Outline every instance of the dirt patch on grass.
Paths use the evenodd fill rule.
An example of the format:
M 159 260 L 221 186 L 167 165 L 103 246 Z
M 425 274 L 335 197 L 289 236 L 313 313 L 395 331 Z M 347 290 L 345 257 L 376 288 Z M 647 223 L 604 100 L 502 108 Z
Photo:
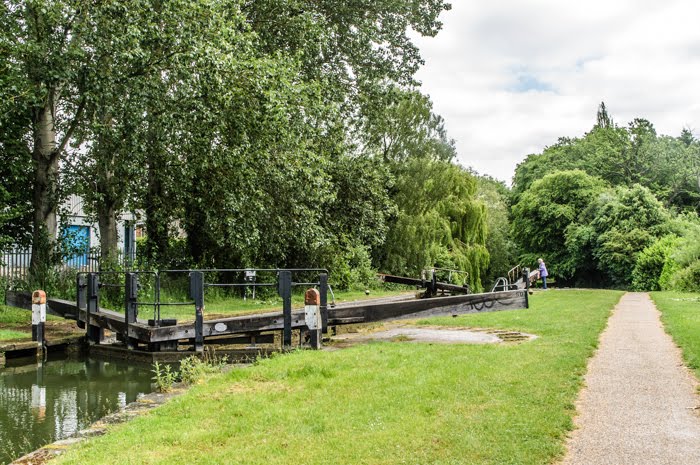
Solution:
M 331 338 L 330 348 L 341 348 L 363 343 L 374 341 L 447 344 L 488 344 L 511 343 L 528 341 L 536 338 L 538 336 L 513 331 L 476 328 L 448 328 L 437 326 L 417 326 L 410 324 L 398 324 L 394 323 L 368 328 L 356 328 L 354 332 L 348 332 L 336 335 Z

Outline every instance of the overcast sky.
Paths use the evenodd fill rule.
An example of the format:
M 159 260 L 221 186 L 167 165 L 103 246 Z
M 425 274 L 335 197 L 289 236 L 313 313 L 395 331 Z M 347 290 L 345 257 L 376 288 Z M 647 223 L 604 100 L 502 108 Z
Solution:
M 448 133 L 456 140 L 460 163 L 509 183 L 516 167 L 529 153 L 540 153 L 546 146 L 554 144 L 560 136 L 580 137 L 592 128 L 599 102 L 603 101 L 616 124 L 625 125 L 635 117 L 646 118 L 654 124 L 659 134 L 679 135 L 683 127 L 690 127 L 697 136 L 700 132 L 700 0 L 588 0 L 584 1 L 550 0 L 503 0 L 481 1 L 452 0 L 452 10 L 442 14 L 444 28 L 436 37 L 416 39 L 426 63 L 418 74 L 424 92 L 432 97 L 435 111 L 445 118 Z

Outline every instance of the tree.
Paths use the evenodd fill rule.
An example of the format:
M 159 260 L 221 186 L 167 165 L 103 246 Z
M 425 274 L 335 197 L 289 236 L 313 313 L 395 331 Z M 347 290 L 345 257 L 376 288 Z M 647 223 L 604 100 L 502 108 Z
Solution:
M 596 126 L 603 129 L 615 127 L 612 118 L 609 116 L 604 102 L 601 102 L 598 109 L 596 120 Z
M 0 20 L 0 41 L 3 45 L 4 66 L 11 69 L 11 85 L 3 88 L 3 99 L 12 101 L 21 117 L 17 122 L 23 125 L 15 133 L 14 144 L 25 144 L 20 150 L 31 153 L 34 167 L 32 208 L 34 213 L 32 224 L 33 237 L 31 267 L 34 273 L 51 261 L 51 254 L 57 231 L 56 209 L 59 203 L 59 162 L 72 140 L 73 133 L 80 124 L 87 100 L 85 92 L 87 71 L 94 58 L 82 41 L 87 22 L 89 8 L 87 2 L 5 0 L 2 5 L 3 13 Z
M 487 231 L 485 244 L 489 254 L 489 265 L 482 278 L 485 288 L 490 288 L 498 277 L 504 276 L 514 266 L 518 264 L 517 247 L 511 236 L 510 211 L 508 200 L 510 193 L 504 183 L 487 176 L 477 176 L 478 189 L 476 198 L 485 206 Z
M 585 278 L 581 269 L 586 267 L 585 256 L 570 254 L 567 239 L 572 233 L 572 225 L 581 224 L 581 214 L 604 188 L 605 182 L 580 170 L 553 172 L 536 181 L 521 195 L 519 201 L 512 207 L 513 229 L 513 236 L 523 251 L 522 260 L 525 264 L 534 264 L 538 257 L 544 258 L 552 275 L 558 280 L 572 283 Z
M 584 214 L 596 234 L 596 239 L 593 255 L 597 259 L 599 269 L 607 276 L 608 282 L 614 286 L 627 287 L 632 283 L 632 275 L 639 253 L 659 238 L 670 232 L 670 216 L 663 206 L 648 189 L 640 185 L 635 185 L 630 188 L 619 186 L 614 190 L 600 196 L 589 206 Z
M 396 87 L 389 87 L 381 98 L 374 99 L 376 107 L 369 111 L 364 121 L 361 136 L 363 144 L 363 152 L 374 155 L 386 163 L 400 163 L 413 159 L 452 161 L 456 156 L 454 141 L 447 136 L 442 117 L 434 113 L 430 99 L 415 89 L 403 90 Z
M 435 267 L 458 269 L 469 272 L 467 282 L 471 288 L 477 290 L 481 289 L 481 276 L 488 265 L 488 252 L 485 247 L 486 239 L 485 206 L 475 198 L 477 186 L 475 178 L 466 170 L 456 165 L 439 161 L 409 160 L 403 166 L 403 170 L 397 178 L 395 199 L 399 210 L 397 219 L 390 229 L 385 247 L 385 256 L 382 261 L 382 269 L 396 273 L 418 276 L 423 269 Z

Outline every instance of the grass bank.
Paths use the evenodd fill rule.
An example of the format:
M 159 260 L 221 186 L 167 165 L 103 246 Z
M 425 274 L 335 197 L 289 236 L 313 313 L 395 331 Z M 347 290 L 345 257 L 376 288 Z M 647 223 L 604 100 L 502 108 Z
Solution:
M 700 377 L 700 294 L 669 292 L 652 292 L 651 296 L 662 315 L 662 321 L 667 331 L 672 337 L 677 345 L 681 347 L 686 364 Z
M 532 296 L 532 309 L 433 320 L 429 323 L 453 326 L 505 328 L 537 334 L 539 339 L 521 344 L 481 345 L 449 345 L 396 342 L 374 343 L 331 352 L 301 351 L 260 361 L 257 365 L 215 377 L 143 417 L 113 428 L 108 434 L 77 447 L 58 459 L 57 464 L 288 464 L 292 463 L 352 465 L 359 464 L 547 464 L 562 453 L 565 434 L 571 427 L 571 417 L 588 356 L 592 354 L 610 311 L 622 293 L 611 291 L 552 291 Z
M 2 305 L 0 305 L 0 342 L 7 341 L 14 341 L 31 340 L 31 325 L 32 315 L 30 311 Z M 47 333 L 55 331 L 62 334 L 69 332 L 73 324 L 59 317 L 47 315 Z

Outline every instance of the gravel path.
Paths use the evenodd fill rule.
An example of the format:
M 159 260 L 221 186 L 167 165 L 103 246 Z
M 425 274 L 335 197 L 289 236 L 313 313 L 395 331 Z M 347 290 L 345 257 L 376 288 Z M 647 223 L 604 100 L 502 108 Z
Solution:
M 601 338 L 599 350 L 589 363 L 586 384 L 577 403 L 578 416 L 575 420 L 576 428 L 568 443 L 568 454 L 561 465 L 627 465 L 700 464 L 700 415 L 697 408 L 700 403 L 696 390 L 698 383 L 692 374 L 683 366 L 680 351 L 664 331 L 657 310 L 646 293 L 629 293 L 624 295 L 615 309 Z

